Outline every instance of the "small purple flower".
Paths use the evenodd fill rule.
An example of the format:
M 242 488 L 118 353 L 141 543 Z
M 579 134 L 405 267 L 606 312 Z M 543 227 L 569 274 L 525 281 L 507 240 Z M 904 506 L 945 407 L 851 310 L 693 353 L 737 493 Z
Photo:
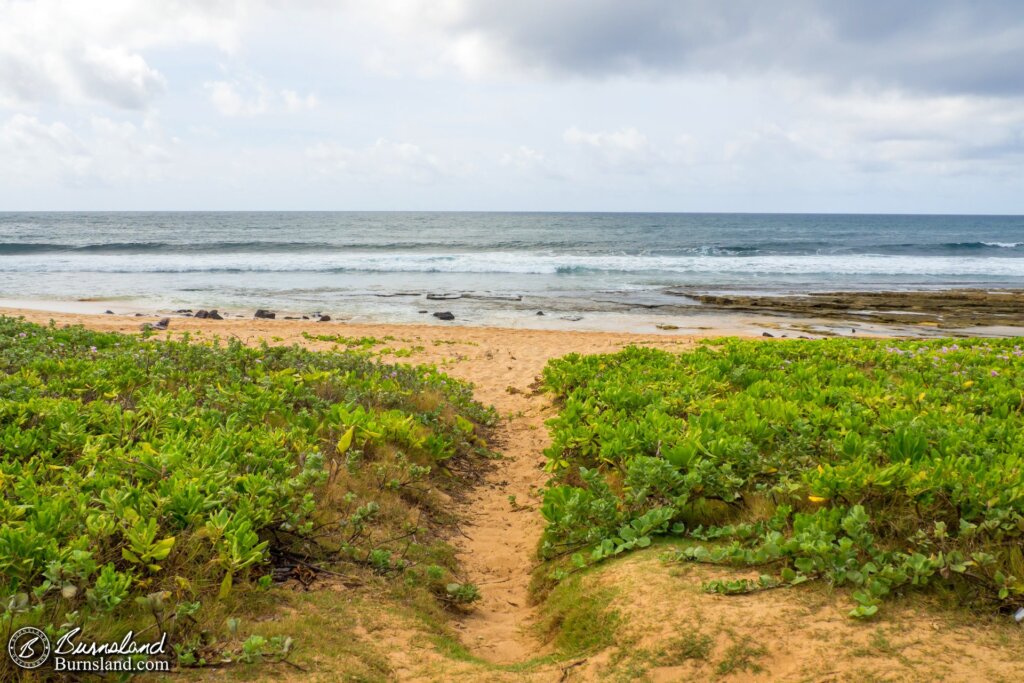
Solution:
M 999 375 L 998 371 L 994 370 L 991 370 L 990 375 L 993 377 L 995 377 Z
M 19 338 L 26 338 L 27 336 L 27 334 L 23 332 L 22 332 L 18 334 Z
M 95 346 L 90 346 L 90 352 L 94 354 L 97 353 L 97 347 Z

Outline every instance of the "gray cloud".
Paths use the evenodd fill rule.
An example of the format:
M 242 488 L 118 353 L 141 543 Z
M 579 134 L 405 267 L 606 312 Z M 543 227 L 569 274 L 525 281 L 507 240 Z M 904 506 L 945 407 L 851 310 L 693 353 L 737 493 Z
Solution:
M 883 85 L 928 92 L 1005 95 L 1024 93 L 1024 3 L 1014 0 L 968 3 L 946 0 L 831 2 L 793 0 L 721 2 L 717 0 L 566 0 L 520 0 L 514 3 L 497 3 L 486 0 L 465 0 L 447 26 L 459 35 L 480 37 L 484 43 L 520 65 L 558 73 L 600 77 L 619 74 L 697 72 L 749 74 L 777 70 L 823 79 L 838 85 Z

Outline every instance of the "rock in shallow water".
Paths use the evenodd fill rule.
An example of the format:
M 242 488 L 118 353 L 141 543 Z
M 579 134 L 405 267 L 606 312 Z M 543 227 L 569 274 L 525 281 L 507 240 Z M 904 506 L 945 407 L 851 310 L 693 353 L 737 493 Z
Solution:
M 277 315 L 273 312 L 268 310 L 262 309 L 258 309 L 254 315 L 255 318 L 268 319 L 275 319 Z
M 331 319 L 330 315 L 321 315 L 318 320 L 318 322 L 327 322 L 331 321 Z
M 434 312 L 433 316 L 441 320 L 450 321 L 455 319 L 454 314 L 448 311 L 441 312 Z

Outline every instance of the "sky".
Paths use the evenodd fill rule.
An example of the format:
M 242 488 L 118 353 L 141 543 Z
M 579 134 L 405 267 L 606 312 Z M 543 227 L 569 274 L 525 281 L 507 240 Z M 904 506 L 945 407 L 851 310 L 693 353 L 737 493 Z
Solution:
M 805 0 L 372 0 L 251 0 L 0 0 L 0 210 L 485 210 L 968 213 L 1024 214 L 1024 2 L 928 0 L 833 2 Z

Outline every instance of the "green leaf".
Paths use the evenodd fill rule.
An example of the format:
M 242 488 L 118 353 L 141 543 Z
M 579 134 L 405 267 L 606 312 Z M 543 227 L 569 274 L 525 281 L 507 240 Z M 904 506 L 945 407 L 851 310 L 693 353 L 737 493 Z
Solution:
M 354 436 L 355 426 L 351 426 L 343 435 L 339 440 L 337 444 L 337 451 L 339 455 L 343 455 L 348 451 L 352 444 Z
M 172 536 L 155 543 L 149 553 L 150 557 L 157 560 L 164 560 L 169 554 L 176 541 L 176 538 Z
M 218 599 L 224 600 L 231 592 L 233 580 L 233 574 L 229 570 L 225 575 L 220 585 L 220 588 L 218 594 Z

